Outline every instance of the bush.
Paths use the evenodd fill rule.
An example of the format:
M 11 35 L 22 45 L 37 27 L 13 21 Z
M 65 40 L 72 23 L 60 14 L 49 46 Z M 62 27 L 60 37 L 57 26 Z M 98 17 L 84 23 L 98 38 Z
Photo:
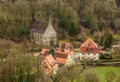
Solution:
M 114 59 L 120 59 L 120 54 L 113 54 L 112 57 Z
M 75 48 L 80 48 L 80 42 L 72 42 L 72 44 L 74 47 Z
M 119 76 L 116 80 L 116 82 L 120 82 L 120 78 Z
M 103 53 L 105 54 L 100 54 L 99 58 L 102 59 L 112 59 L 112 54 L 110 53 Z
M 100 82 L 99 78 L 98 78 L 97 74 L 96 74 L 92 72 L 89 72 L 85 74 L 85 82 Z
M 112 32 L 108 29 L 106 29 L 106 30 L 101 37 L 100 42 L 100 46 L 101 44 L 104 48 L 105 49 L 110 48 L 111 47 L 114 40 L 114 38 Z
M 106 82 L 113 82 L 114 80 L 116 75 L 114 71 L 111 71 L 105 74 L 105 76 Z

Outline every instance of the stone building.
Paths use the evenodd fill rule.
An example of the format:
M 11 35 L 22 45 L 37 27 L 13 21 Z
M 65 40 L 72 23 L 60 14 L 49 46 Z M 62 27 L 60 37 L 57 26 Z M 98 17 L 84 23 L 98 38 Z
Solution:
M 33 41 L 39 44 L 42 43 L 49 45 L 51 43 L 49 42 L 53 40 L 54 43 L 56 43 L 57 39 L 57 34 L 51 23 L 52 22 L 49 22 L 48 27 L 46 29 L 42 28 L 44 26 L 44 22 L 39 21 L 35 21 L 31 27 L 31 37 L 32 41 Z

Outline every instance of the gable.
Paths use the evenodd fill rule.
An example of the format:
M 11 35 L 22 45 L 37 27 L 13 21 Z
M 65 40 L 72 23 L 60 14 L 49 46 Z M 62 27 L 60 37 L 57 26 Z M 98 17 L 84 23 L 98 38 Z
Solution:
M 49 55 L 48 56 L 47 54 L 46 59 L 51 66 L 53 66 L 58 63 L 56 61 L 51 54 Z
M 68 57 L 66 61 L 65 65 L 70 65 L 74 63 L 74 62 L 71 56 L 69 54 Z
M 50 54 L 46 56 L 44 60 L 43 62 L 42 60 L 41 66 L 44 71 L 47 75 L 52 72 L 53 69 L 54 73 L 56 72 L 54 70 L 58 68 L 58 65 L 56 61 L 51 54 Z
M 90 38 L 88 38 L 81 46 L 81 47 L 88 48 L 97 48 L 98 50 L 98 47 L 96 43 Z
M 52 36 L 56 36 L 56 32 L 52 25 L 50 23 L 44 33 L 44 36 L 48 36 L 48 37 Z

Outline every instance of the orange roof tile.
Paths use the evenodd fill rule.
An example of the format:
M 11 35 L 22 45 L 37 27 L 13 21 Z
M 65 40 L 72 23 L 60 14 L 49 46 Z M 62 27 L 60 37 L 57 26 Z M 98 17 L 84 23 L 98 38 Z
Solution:
M 74 53 L 74 51 L 64 52 L 60 50 L 55 50 L 56 56 L 56 62 L 60 64 L 65 64 L 68 56 L 68 54 L 70 54 Z M 48 60 L 50 64 L 54 64 L 53 61 L 53 57 L 50 57 L 53 55 L 44 55 L 45 53 L 46 52 L 50 50 L 48 49 L 43 48 L 41 52 L 42 55 L 40 56 L 44 59 L 45 57 L 47 60 L 47 62 Z M 67 44 L 69 44 L 68 42 Z
M 49 49 L 43 48 L 40 53 L 43 55 L 47 52 L 49 51 Z
M 65 64 L 68 56 L 68 53 L 63 52 L 59 51 L 56 51 L 56 61 L 60 64 Z
M 51 54 L 49 56 L 48 54 L 45 58 L 51 66 L 54 66 L 57 62 L 56 61 Z
M 94 48 L 98 48 L 97 44 L 90 38 L 89 38 L 80 46 L 83 47 L 87 47 Z
M 65 64 L 67 59 L 66 58 L 56 57 L 56 61 L 60 64 Z
M 73 51 L 74 50 L 73 46 L 69 43 L 63 43 L 59 44 L 59 47 L 61 51 L 64 51 L 64 49 L 70 49 L 68 50 Z
M 47 75 L 51 72 L 53 72 L 51 71 L 59 67 L 58 66 L 58 65 L 56 61 L 51 54 L 50 54 L 46 56 L 44 60 L 43 60 L 41 64 L 42 68 Z
M 81 45 L 80 50 L 80 52 L 85 53 L 99 53 L 99 48 L 95 42 L 90 38 L 89 38 Z
M 60 54 L 67 55 L 67 53 L 60 51 L 55 51 L 56 54 Z

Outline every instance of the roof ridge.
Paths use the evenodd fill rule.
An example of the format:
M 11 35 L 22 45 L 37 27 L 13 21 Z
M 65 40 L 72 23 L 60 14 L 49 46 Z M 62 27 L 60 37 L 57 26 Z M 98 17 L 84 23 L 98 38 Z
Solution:
M 46 56 L 47 61 L 51 64 L 51 65 L 56 63 L 56 61 L 51 54 L 50 54 Z
M 97 44 L 90 38 L 90 39 L 92 42 L 96 47 L 97 48 L 98 48 Z
M 91 42 L 92 42 L 93 45 L 97 48 L 98 48 L 97 44 L 89 37 L 81 46 L 82 47 L 86 46 L 84 45 L 87 44 Z
M 51 23 L 49 24 L 48 25 L 44 33 L 44 35 L 48 34 L 48 32 L 53 31 L 56 33 L 56 32 L 52 24 Z

